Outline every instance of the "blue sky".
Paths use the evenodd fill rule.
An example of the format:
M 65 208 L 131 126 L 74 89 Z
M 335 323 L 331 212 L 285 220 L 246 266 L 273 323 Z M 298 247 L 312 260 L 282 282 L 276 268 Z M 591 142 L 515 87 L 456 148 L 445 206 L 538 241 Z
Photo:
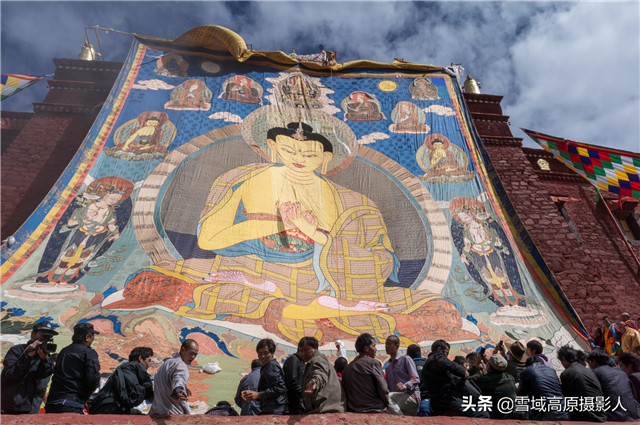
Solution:
M 52 74 L 55 69 L 52 58 L 76 58 L 85 37 L 85 27 L 94 26 L 171 39 L 198 25 L 222 25 L 238 33 L 256 50 L 280 50 L 285 52 L 314 53 L 319 44 L 336 51 L 339 62 L 362 59 L 390 62 L 397 58 L 413 62 L 443 66 L 460 62 L 467 72 L 482 83 L 482 93 L 503 95 L 503 112 L 510 117 L 514 136 L 525 137 L 516 127 L 523 127 L 587 143 L 640 152 L 640 1 L 608 2 L 498 2 L 476 1 L 452 2 L 182 2 L 106 2 L 29 2 L 1 0 L 1 73 Z M 105 60 L 124 61 L 131 43 L 130 36 L 98 32 Z M 32 111 L 31 103 L 41 101 L 46 93 L 46 83 L 42 82 L 2 102 L 2 110 Z M 90 30 L 90 38 L 95 46 L 95 35 Z

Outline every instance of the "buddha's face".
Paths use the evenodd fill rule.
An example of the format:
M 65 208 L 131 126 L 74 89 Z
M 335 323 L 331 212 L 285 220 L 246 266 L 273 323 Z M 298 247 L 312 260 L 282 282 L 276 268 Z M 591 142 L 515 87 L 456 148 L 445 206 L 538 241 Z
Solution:
M 268 140 L 270 148 L 275 150 L 283 165 L 295 171 L 311 173 L 320 168 L 325 159 L 330 161 L 332 157 L 332 152 L 323 152 L 323 146 L 319 141 L 300 140 L 284 135 L 277 135 L 275 141 Z

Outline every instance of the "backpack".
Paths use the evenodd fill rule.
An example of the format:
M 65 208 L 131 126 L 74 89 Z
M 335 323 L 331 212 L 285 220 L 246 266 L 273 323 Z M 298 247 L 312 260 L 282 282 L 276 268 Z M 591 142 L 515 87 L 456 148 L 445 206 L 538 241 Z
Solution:
M 145 395 L 145 389 L 139 382 L 134 370 L 129 368 L 119 367 L 114 371 L 115 379 L 115 390 L 119 405 L 126 409 L 130 409 L 139 405 L 144 401 Z
M 145 388 L 139 382 L 134 368 L 126 367 L 128 363 L 116 368 L 107 382 L 104 386 L 90 403 L 89 414 L 100 414 L 100 408 L 106 405 L 111 405 L 116 404 L 126 413 L 143 402 L 145 397 Z

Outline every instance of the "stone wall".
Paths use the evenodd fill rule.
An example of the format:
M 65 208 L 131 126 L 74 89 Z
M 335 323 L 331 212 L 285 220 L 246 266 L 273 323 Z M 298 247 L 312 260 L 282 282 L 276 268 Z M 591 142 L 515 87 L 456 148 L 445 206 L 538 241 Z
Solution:
M 508 117 L 503 115 L 500 106 L 501 97 L 481 94 L 465 94 L 465 98 L 470 109 L 474 124 L 485 146 L 502 183 L 517 213 L 562 289 L 588 330 L 592 329 L 603 315 L 618 317 L 621 312 L 629 312 L 634 318 L 640 316 L 640 269 L 626 247 L 613 222 L 601 202 L 596 203 L 596 190 L 592 185 L 542 150 L 522 148 L 522 139 L 513 137 L 508 124 Z M 558 197 L 575 229 L 575 234 L 558 208 Z M 550 171 L 540 170 L 537 161 L 540 157 L 550 163 Z M 633 249 L 640 257 L 640 246 Z
M 3 112 L 2 135 L 10 137 L 2 146 L 1 169 L 1 234 L 3 239 L 13 234 L 24 222 L 36 208 L 50 190 L 75 154 L 100 110 L 120 70 L 122 63 L 58 59 L 54 59 L 56 70 L 53 79 L 48 81 L 50 89 L 43 102 L 34 104 L 34 114 L 8 113 L 6 119 Z

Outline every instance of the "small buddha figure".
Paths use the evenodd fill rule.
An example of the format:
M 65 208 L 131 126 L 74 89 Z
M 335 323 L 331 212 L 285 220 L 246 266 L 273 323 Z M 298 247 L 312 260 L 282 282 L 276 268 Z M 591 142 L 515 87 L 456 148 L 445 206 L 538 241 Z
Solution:
M 345 119 L 352 121 L 378 121 L 384 119 L 384 115 L 380 111 L 380 105 L 378 100 L 372 95 L 366 92 L 358 91 L 350 94 L 348 98 L 344 99 L 341 105 L 345 113 Z
M 391 116 L 394 123 L 389 126 L 390 131 L 398 133 L 425 133 L 430 130 L 425 123 L 426 119 L 425 114 L 419 107 L 411 102 L 405 101 L 400 101 L 392 111 Z
M 223 90 L 219 97 L 228 100 L 251 104 L 261 103 L 262 88 L 258 83 L 247 77 L 242 75 L 236 75 L 226 80 L 223 84 Z
M 416 78 L 410 86 L 409 89 L 412 95 L 412 100 L 435 100 L 439 99 L 438 92 L 437 88 L 432 82 L 425 78 Z
M 203 81 L 196 79 L 191 79 L 184 82 L 172 90 L 171 95 L 171 100 L 164 104 L 165 109 L 186 110 L 209 110 L 211 107 L 211 103 L 209 103 L 212 97 L 212 93 L 207 87 Z

